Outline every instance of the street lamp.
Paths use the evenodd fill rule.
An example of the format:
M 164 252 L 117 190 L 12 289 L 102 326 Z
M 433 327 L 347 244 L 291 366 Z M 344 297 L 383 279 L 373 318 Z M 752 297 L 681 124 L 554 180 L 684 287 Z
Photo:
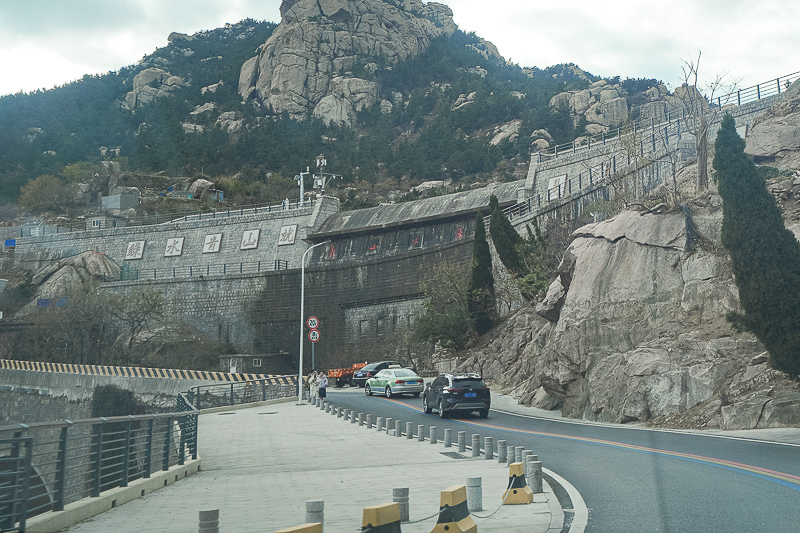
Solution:
M 306 255 L 313 249 L 317 247 L 332 242 L 328 240 L 311 246 L 303 253 L 301 261 L 301 284 L 300 307 L 300 326 L 299 361 L 298 384 L 298 405 L 302 405 L 303 369 L 304 339 L 304 325 L 305 321 L 304 316 L 304 276 Z

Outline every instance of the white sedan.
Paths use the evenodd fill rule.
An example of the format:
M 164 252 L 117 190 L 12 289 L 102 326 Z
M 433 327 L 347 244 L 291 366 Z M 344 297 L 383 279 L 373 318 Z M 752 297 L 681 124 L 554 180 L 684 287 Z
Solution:
M 424 389 L 423 379 L 412 370 L 407 368 L 393 368 L 379 371 L 376 375 L 368 379 L 365 385 L 365 395 L 370 396 L 376 393 L 383 394 L 388 398 L 398 395 L 405 394 L 410 394 L 418 398 Z

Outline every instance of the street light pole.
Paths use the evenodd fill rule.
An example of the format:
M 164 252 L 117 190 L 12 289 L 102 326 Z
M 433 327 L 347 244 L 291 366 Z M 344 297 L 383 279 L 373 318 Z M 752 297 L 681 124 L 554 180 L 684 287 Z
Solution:
M 300 307 L 299 361 L 298 384 L 298 404 L 302 404 L 303 376 L 304 335 L 305 324 L 304 311 L 304 276 L 306 255 L 313 249 L 317 247 L 332 242 L 328 240 L 311 246 L 303 253 L 301 261 L 301 284 Z

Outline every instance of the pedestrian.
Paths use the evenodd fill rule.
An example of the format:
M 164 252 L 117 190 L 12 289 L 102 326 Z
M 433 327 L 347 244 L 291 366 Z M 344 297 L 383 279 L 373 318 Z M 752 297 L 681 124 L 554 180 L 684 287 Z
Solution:
M 315 370 L 309 377 L 309 396 L 310 402 L 313 403 L 315 402 L 318 395 L 319 378 Z
M 318 392 L 319 398 L 324 400 L 326 397 L 326 390 L 328 383 L 328 378 L 323 370 L 319 375 L 319 387 Z

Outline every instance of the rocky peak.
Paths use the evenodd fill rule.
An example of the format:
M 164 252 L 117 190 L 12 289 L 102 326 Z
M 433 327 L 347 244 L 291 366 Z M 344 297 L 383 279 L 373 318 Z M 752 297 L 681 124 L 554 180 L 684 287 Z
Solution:
M 452 19 L 452 11 L 446 6 L 434 3 L 424 4 L 419 0 L 283 0 L 280 9 L 282 22 L 266 42 L 259 49 L 259 54 L 244 63 L 240 73 L 239 92 L 245 100 L 255 100 L 271 113 L 288 112 L 293 118 L 304 118 L 309 110 L 327 122 L 350 123 L 356 112 L 377 102 L 377 87 L 374 82 L 354 76 L 353 71 L 366 70 L 369 64 L 392 64 L 402 59 L 424 52 L 432 39 L 444 34 L 452 34 L 457 28 Z

